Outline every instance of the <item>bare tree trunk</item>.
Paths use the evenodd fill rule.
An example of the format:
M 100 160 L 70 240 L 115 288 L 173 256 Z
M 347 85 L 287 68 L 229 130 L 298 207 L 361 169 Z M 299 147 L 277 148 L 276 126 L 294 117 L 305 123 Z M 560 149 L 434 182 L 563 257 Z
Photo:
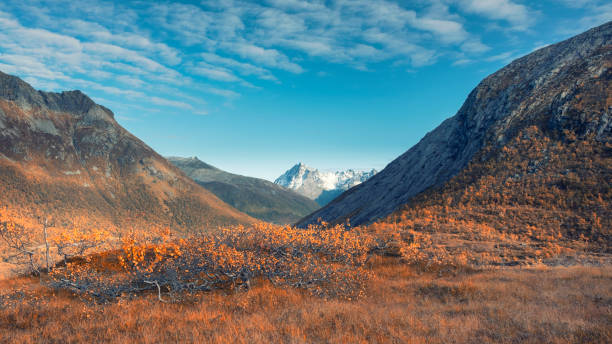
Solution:
M 156 281 L 149 281 L 145 280 L 142 282 L 149 284 L 155 285 L 157 287 L 158 293 L 158 298 L 160 302 L 166 303 L 166 301 L 162 299 L 161 290 L 161 288 L 158 282 Z
M 34 262 L 33 253 L 29 252 L 28 251 L 29 258 L 29 262 L 33 273 L 36 277 L 36 275 L 40 277 L 40 272 L 38 268 L 36 266 Z
M 50 271 L 50 262 L 49 245 L 47 237 L 47 220 L 46 218 L 43 227 L 44 240 L 46 252 L 45 251 L 46 263 L 46 270 L 48 274 Z

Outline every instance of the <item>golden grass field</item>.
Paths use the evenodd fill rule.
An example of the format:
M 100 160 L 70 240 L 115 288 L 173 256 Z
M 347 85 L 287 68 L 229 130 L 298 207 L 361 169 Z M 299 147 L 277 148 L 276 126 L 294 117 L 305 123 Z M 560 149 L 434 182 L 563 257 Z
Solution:
M 0 343 L 97 343 L 102 342 L 125 343 L 178 343 L 182 342 L 249 343 L 285 342 L 290 343 L 597 343 L 612 342 L 612 268 L 587 266 L 510 268 L 486 269 L 478 272 L 442 273 L 423 272 L 395 262 L 393 258 L 379 258 L 370 267 L 375 275 L 367 282 L 367 295 L 357 300 L 323 299 L 294 288 L 276 288 L 265 282 L 255 283 L 249 292 L 232 292 L 218 291 L 200 294 L 180 303 L 161 303 L 154 293 L 106 304 L 83 301 L 69 292 L 58 292 L 40 286 L 36 277 L 0 281 Z

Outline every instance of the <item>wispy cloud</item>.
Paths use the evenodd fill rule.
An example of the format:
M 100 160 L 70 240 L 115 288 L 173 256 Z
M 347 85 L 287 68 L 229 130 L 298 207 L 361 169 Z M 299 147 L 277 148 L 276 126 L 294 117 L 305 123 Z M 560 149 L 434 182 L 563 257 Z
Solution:
M 229 58 L 220 56 L 213 53 L 201 53 L 200 55 L 204 61 L 208 62 L 208 63 L 226 67 L 246 76 L 250 76 L 252 75 L 256 76 L 260 79 L 265 80 L 277 81 L 277 78 L 268 70 L 264 68 L 248 63 L 238 61 L 234 59 Z
M 36 69 L 38 78 L 63 79 L 66 72 L 85 74 L 98 80 L 111 79 L 126 87 L 145 90 L 158 83 L 181 85 L 192 84 L 200 76 L 212 81 L 253 88 L 252 76 L 264 81 L 279 82 L 276 70 L 298 74 L 306 72 L 305 58 L 318 59 L 323 62 L 347 65 L 366 70 L 368 64 L 384 61 L 416 67 L 435 63 L 439 57 L 459 49 L 465 54 L 479 54 L 489 49 L 478 36 L 467 31 L 459 15 L 450 13 L 448 7 L 434 0 L 421 12 L 387 0 L 279 1 L 254 2 L 241 0 L 204 3 L 200 6 L 175 2 L 162 2 L 149 7 L 136 3 L 132 6 L 101 0 L 87 0 L 65 6 L 50 0 L 25 1 L 9 0 L 3 8 L 29 14 L 32 23 L 42 27 L 30 27 L 6 12 L 0 16 L 0 25 L 7 39 L 0 45 L 9 55 L 30 56 L 29 67 L 19 66 L 21 73 L 34 75 Z M 205 88 L 214 94 L 235 97 L 238 92 L 215 86 Z M 483 11 L 472 4 L 470 9 Z M 4 64 L 11 64 L 7 55 Z
M 495 20 L 503 20 L 511 24 L 513 29 L 518 30 L 526 30 L 534 21 L 534 12 L 529 10 L 526 6 L 515 2 L 511 0 L 459 0 L 459 4 L 465 12 L 481 15 L 487 18 Z
M 229 43 L 222 46 L 224 48 L 235 53 L 242 58 L 244 58 L 268 67 L 286 70 L 295 73 L 301 73 L 304 71 L 302 67 L 295 63 L 291 62 L 287 56 L 275 49 L 268 49 L 246 42 L 237 42 L 235 43 Z
M 149 98 L 150 101 L 155 104 L 164 106 L 173 107 L 177 108 L 190 110 L 194 108 L 191 105 L 184 102 L 177 101 L 173 100 L 170 100 L 154 96 Z
M 517 53 L 514 51 L 507 51 L 509 52 L 505 52 L 495 55 L 491 56 L 485 59 L 485 61 L 489 62 L 493 62 L 500 61 L 505 63 L 510 62 Z
M 321 68 L 315 64 L 338 64 L 361 70 L 383 64 L 389 68 L 414 70 L 445 59 L 456 65 L 465 65 L 475 61 L 502 61 L 508 58 L 483 37 L 483 26 L 500 27 L 510 31 L 524 33 L 535 25 L 539 12 L 520 0 L 425 0 L 413 2 L 382 0 L 277 0 L 255 1 L 238 0 L 193 2 L 166 1 L 153 4 L 145 2 L 121 2 L 106 0 L 83 0 L 69 3 L 52 0 L 5 0 L 0 6 L 0 69 L 36 80 L 41 87 L 86 87 L 109 95 L 134 98 L 157 97 L 157 105 L 172 106 L 182 110 L 200 108 L 198 98 L 213 95 L 235 100 L 242 93 L 265 87 L 269 82 L 280 83 L 286 78 L 317 72 Z M 589 11 L 589 15 L 567 26 L 567 30 L 577 30 L 612 18 L 612 6 L 604 1 L 563 1 L 564 5 Z M 467 18 L 479 16 L 480 32 Z
M 154 95 L 160 88 L 160 82 L 165 85 L 188 85 L 194 83 L 193 79 L 166 65 L 179 63 L 178 50 L 161 43 L 153 43 L 150 39 L 133 34 L 112 34 L 99 24 L 84 21 L 61 18 L 71 24 L 58 32 L 54 32 L 47 29 L 27 27 L 9 13 L 0 11 L 0 69 L 5 72 L 19 75 L 37 87 L 49 90 L 57 90 L 69 88 L 80 88 L 85 90 L 102 92 L 108 95 L 143 101 L 162 106 L 202 113 L 195 104 L 202 102 L 190 98 L 190 103 L 173 99 L 168 99 L 161 95 Z M 235 92 L 223 93 L 219 87 L 201 86 L 198 91 L 228 97 L 236 97 Z M 184 98 L 179 91 L 170 93 L 173 97 Z M 74 37 L 67 33 L 72 32 Z

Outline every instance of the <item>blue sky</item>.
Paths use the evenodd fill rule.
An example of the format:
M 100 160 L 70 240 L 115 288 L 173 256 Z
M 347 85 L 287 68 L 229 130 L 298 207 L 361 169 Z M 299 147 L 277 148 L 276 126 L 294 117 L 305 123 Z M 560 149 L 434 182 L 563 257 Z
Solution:
M 22 77 L 36 88 L 49 91 L 80 89 L 115 112 L 117 121 L 163 155 L 194 156 L 228 171 L 272 180 L 299 161 L 324 170 L 352 168 L 382 168 L 446 118 L 453 115 L 478 81 L 518 57 L 612 19 L 612 5 L 609 1 L 431 0 L 401 1 L 349 0 L 308 1 L 286 0 L 252 1 L 69 1 L 3 0 L 0 4 L 0 70 Z

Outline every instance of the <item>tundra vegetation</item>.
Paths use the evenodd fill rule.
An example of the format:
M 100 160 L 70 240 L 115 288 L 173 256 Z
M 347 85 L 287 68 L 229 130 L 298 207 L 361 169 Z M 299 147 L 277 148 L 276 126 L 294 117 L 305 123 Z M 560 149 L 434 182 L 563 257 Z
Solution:
M 18 223 L 7 209 L 1 213 L 0 236 L 26 274 L 0 282 L 0 343 L 59 342 L 377 342 L 557 342 L 609 342 L 612 338 L 612 266 L 606 253 L 589 246 L 588 240 L 556 240 L 555 244 L 528 231 L 510 234 L 469 221 L 451 220 L 440 222 L 432 208 L 413 217 L 408 212 L 368 226 L 332 225 L 324 223 L 304 229 L 263 223 L 184 234 L 165 229 L 124 231 L 70 230 L 54 227 L 50 221 Z M 31 241 L 33 229 L 42 232 L 37 242 Z

